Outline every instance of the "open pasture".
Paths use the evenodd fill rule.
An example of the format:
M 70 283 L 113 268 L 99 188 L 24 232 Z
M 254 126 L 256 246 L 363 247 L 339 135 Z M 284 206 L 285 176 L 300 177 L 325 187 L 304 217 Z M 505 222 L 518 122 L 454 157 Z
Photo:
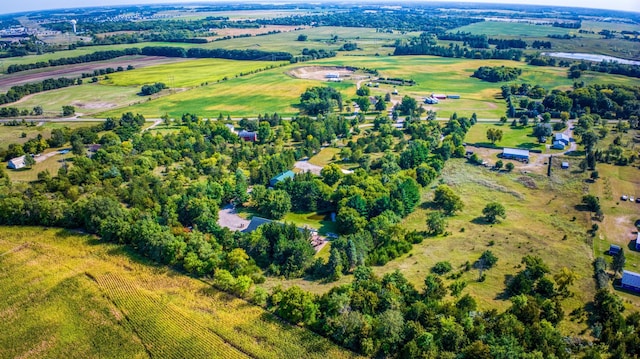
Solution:
M 76 113 L 84 115 L 89 115 L 109 109 L 127 106 L 139 102 L 147 101 L 147 97 L 142 97 L 137 95 L 140 91 L 140 87 L 120 87 L 106 86 L 95 83 L 86 83 L 79 86 L 73 86 L 56 90 L 43 92 L 27 96 L 17 102 L 5 105 L 4 106 L 30 110 L 37 106 L 42 106 L 46 117 L 56 117 L 61 115 L 62 106 L 67 105 L 71 105 L 76 107 Z
M 510 122 L 506 124 L 478 123 L 471 128 L 465 137 L 465 141 L 470 144 L 480 144 L 484 146 L 492 146 L 491 142 L 487 139 L 486 134 L 488 129 L 493 128 L 498 129 L 503 131 L 503 136 L 502 140 L 496 142 L 494 146 L 505 147 L 513 147 L 530 149 L 545 150 L 544 144 L 540 144 L 537 138 L 532 135 L 533 127 L 531 126 L 524 127 L 520 126 L 515 127 L 509 126 Z
M 508 36 L 531 37 L 545 37 L 548 35 L 561 35 L 577 33 L 577 30 L 557 27 L 553 27 L 550 25 L 537 25 L 518 22 L 496 21 L 484 21 L 457 28 L 451 31 L 469 32 L 476 35 L 498 36 Z
M 90 236 L 74 234 L 64 230 L 27 227 L 15 228 L 2 227 L 0 232 L 0 289 L 7 294 L 0 298 L 0 357 L 45 357 L 98 358 L 107 353 L 112 357 L 140 358 L 153 357 L 177 358 L 186 356 L 194 358 L 342 358 L 357 357 L 308 330 L 285 324 L 261 308 L 216 290 L 206 283 L 174 272 L 165 268 L 147 265 L 145 260 L 127 252 L 119 246 L 103 243 Z
M 126 108 L 109 111 L 96 115 L 101 117 L 118 116 L 125 110 L 144 114 L 147 117 L 159 117 L 165 113 L 177 119 L 185 113 L 194 113 L 207 118 L 217 117 L 221 113 L 235 117 L 255 117 L 259 113 L 276 113 L 286 116 L 291 116 L 297 114 L 299 110 L 294 107 L 299 101 L 299 97 L 308 87 L 321 86 L 328 84 L 319 81 L 294 79 L 284 73 L 288 67 L 284 67 L 236 78 L 183 92 L 174 94 Z M 327 83 L 331 86 L 335 87 L 341 91 L 355 93 L 355 85 L 344 82 L 342 83 Z
M 24 125 L 16 126 L 5 126 L 0 123 L 0 149 L 5 148 L 10 144 L 15 143 L 22 144 L 31 139 L 36 138 L 40 134 L 46 139 L 50 138 L 52 129 L 67 127 L 73 129 L 81 127 L 88 127 L 94 125 L 94 122 L 82 122 L 78 121 L 60 122 L 45 122 L 39 124 L 38 120 L 34 120 L 35 126 L 28 126 Z M 22 137 L 23 132 L 26 136 Z M 29 123 L 32 121 L 27 121 L 25 122 Z
M 156 66 L 133 70 L 109 75 L 109 79 L 101 82 L 103 84 L 119 86 L 141 86 L 145 84 L 150 84 L 158 82 L 162 82 L 171 88 L 176 87 L 193 87 L 198 86 L 206 82 L 212 83 L 221 80 L 226 77 L 231 78 L 241 74 L 263 69 L 272 66 L 277 67 L 283 62 L 263 61 L 238 61 L 222 59 L 197 59 L 160 66 Z

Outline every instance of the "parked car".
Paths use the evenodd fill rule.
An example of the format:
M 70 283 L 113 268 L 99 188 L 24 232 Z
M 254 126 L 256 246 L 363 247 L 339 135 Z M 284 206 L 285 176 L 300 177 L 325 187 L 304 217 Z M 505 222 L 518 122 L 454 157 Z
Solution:
M 627 201 L 628 197 L 626 195 L 622 195 L 621 198 L 622 201 Z
M 629 199 L 630 202 L 635 202 L 635 198 L 632 196 L 630 196 Z

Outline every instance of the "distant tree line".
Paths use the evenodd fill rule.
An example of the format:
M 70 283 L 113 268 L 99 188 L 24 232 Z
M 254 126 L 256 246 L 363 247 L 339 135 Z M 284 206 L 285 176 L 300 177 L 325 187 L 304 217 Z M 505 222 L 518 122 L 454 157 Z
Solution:
M 437 45 L 437 38 L 434 34 L 423 33 L 418 38 L 414 38 L 407 42 L 397 41 L 395 47 L 394 55 L 432 55 L 446 57 L 461 58 L 484 59 L 503 59 L 520 61 L 523 55 L 523 51 L 519 49 L 510 49 L 506 50 L 492 49 L 476 49 L 464 47 L 452 43 L 448 46 L 443 46 Z
M 361 27 L 384 29 L 395 29 L 405 31 L 427 31 L 437 33 L 442 33 L 448 30 L 482 21 L 480 18 L 464 17 L 453 17 L 447 16 L 440 9 L 415 9 L 411 11 L 388 9 L 384 11 L 369 12 L 362 9 L 350 9 L 345 11 L 306 15 L 298 15 L 257 20 L 256 23 L 263 25 L 289 25 L 300 26 L 312 24 L 319 26 Z
M 57 79 L 47 79 L 37 83 L 12 86 L 6 94 L 0 94 L 0 104 L 5 104 L 15 102 L 28 95 L 41 92 L 72 86 L 81 83 L 80 79 L 59 78 Z
M 7 72 L 8 74 L 40 68 L 83 63 L 109 60 L 124 56 L 138 55 L 142 52 L 137 48 L 130 48 L 122 50 L 118 50 L 100 51 L 80 56 L 56 59 L 52 59 L 45 61 L 27 64 L 13 64 L 7 67 Z
M 302 62 L 325 58 L 335 57 L 337 54 L 335 51 L 331 50 L 328 51 L 324 49 L 312 49 L 304 48 L 302 51 L 302 55 L 293 57 L 290 61 L 292 63 Z
M 139 95 L 144 96 L 149 96 L 160 92 L 163 90 L 168 88 L 165 83 L 160 82 L 150 85 L 143 85 L 139 94 Z

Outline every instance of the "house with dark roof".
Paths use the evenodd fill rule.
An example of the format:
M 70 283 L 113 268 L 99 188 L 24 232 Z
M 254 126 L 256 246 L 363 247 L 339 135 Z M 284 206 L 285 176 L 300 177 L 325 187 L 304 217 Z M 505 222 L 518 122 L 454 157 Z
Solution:
M 284 172 L 283 172 L 272 178 L 269 182 L 269 183 L 271 187 L 275 187 L 276 184 L 283 181 L 287 179 L 287 178 L 292 179 L 295 177 L 295 173 L 293 171 L 289 170 Z
M 254 231 L 260 226 L 265 224 L 272 223 L 272 220 L 267 219 L 265 218 L 254 216 L 249 223 L 246 228 L 242 230 L 242 232 L 249 233 L 253 232 Z
M 611 244 L 609 249 L 608 254 L 614 256 L 619 254 L 621 250 L 621 247 L 617 245 Z
M 502 158 L 509 159 L 514 159 L 520 161 L 528 162 L 529 160 L 529 150 L 520 149 L 508 148 L 503 148 Z
M 624 269 L 621 283 L 622 288 L 640 293 L 640 273 L 633 272 L 625 270 Z
M 16 170 L 19 169 L 24 168 L 26 165 L 25 159 L 25 155 L 18 157 L 9 160 L 7 168 Z
M 238 135 L 242 140 L 250 142 L 256 142 L 258 139 L 257 132 L 243 130 L 239 132 Z

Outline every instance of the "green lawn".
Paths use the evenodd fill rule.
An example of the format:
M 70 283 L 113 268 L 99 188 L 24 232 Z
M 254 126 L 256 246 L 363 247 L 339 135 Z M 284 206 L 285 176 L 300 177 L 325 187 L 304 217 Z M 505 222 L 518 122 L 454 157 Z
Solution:
M 56 128 L 68 127 L 72 129 L 83 127 L 89 127 L 95 125 L 95 122 L 80 122 L 72 121 L 70 122 L 46 122 L 39 126 L 8 126 L 0 125 L 0 149 L 7 148 L 9 144 L 14 143 L 22 144 L 31 139 L 36 138 L 39 133 L 46 139 L 50 138 L 52 130 Z M 22 137 L 22 133 L 26 133 L 26 137 Z
M 478 123 L 472 127 L 465 137 L 465 141 L 470 144 L 480 144 L 488 146 L 493 145 L 486 137 L 487 130 L 491 128 L 495 128 L 503 131 L 503 138 L 494 144 L 495 146 L 506 147 L 512 147 L 544 150 L 545 146 L 539 143 L 537 138 L 532 135 L 533 126 L 521 127 L 522 126 L 512 127 L 508 124 L 503 124 Z

